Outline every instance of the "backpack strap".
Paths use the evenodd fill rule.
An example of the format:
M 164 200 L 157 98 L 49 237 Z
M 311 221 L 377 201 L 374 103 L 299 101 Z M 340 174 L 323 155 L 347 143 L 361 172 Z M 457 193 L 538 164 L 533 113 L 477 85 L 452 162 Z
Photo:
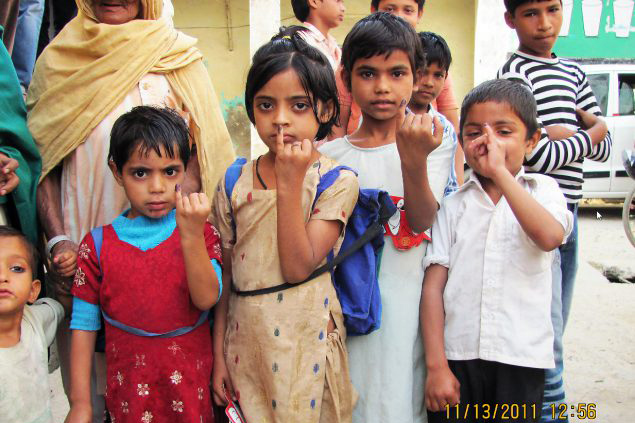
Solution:
M 209 309 L 201 313 L 198 320 L 193 326 L 181 327 L 172 331 L 161 333 L 154 333 L 126 325 L 118 321 L 113 319 L 104 312 L 103 307 L 101 310 L 103 318 L 111 325 L 121 330 L 135 335 L 144 337 L 167 338 L 175 337 L 189 333 L 197 328 L 207 321 L 209 314 Z
M 225 173 L 225 183 L 224 185 L 225 191 L 228 201 L 232 227 L 235 236 L 236 232 L 236 228 L 231 202 L 231 198 L 234 187 L 238 180 L 241 175 L 243 166 L 247 163 L 247 159 L 242 157 L 238 157 L 227 169 Z
M 97 259 L 97 262 L 101 272 L 100 254 L 102 245 L 103 243 L 103 226 L 102 226 L 95 228 L 90 231 L 93 239 L 95 251 Z
M 101 307 L 101 312 L 104 319 L 106 321 L 112 326 L 129 333 L 140 336 L 147 337 L 152 337 L 167 338 L 179 336 L 188 333 L 197 328 L 202 324 L 206 322 L 209 315 L 209 309 L 201 313 L 197 322 L 192 326 L 182 327 L 175 330 L 164 333 L 154 333 L 146 331 L 126 325 L 108 316 Z M 91 230 L 91 234 L 93 238 L 95 252 L 100 270 L 102 272 L 100 260 L 100 255 L 103 242 L 103 227 L 98 227 Z
M 90 231 L 94 244 L 95 252 L 100 273 L 103 275 L 103 270 L 101 266 L 100 257 L 103 241 L 103 226 L 94 228 Z M 98 330 L 95 350 L 97 352 L 105 352 L 105 326 L 102 320 L 101 325 L 101 329 Z
M 335 167 L 320 177 L 316 192 L 315 198 L 312 205 L 312 209 L 314 209 L 317 202 L 322 193 L 327 189 L 333 185 L 339 176 L 341 170 L 345 170 L 352 171 L 357 177 L 357 172 L 351 168 L 346 166 L 341 165 Z
M 240 296 L 255 296 L 273 293 L 281 291 L 304 284 L 327 272 L 332 270 L 340 263 L 380 233 L 383 229 L 383 225 L 376 222 L 368 228 L 363 235 L 359 238 L 346 251 L 340 252 L 335 258 L 333 251 L 330 251 L 327 257 L 327 262 L 313 271 L 305 280 L 295 283 L 291 283 L 287 282 L 282 284 L 266 288 L 246 291 L 237 291 L 232 283 L 232 291 Z M 332 185 L 337 179 L 341 170 L 348 170 L 357 175 L 356 171 L 346 166 L 337 166 L 330 170 L 321 177 L 317 187 L 316 194 L 312 207 L 314 208 L 321 194 Z

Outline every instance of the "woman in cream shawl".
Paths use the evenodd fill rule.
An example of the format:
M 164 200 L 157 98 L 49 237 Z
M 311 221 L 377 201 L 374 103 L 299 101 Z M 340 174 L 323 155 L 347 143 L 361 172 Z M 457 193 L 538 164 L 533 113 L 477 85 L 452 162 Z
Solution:
M 192 159 L 188 165 L 184 191 L 204 191 L 211 195 L 218 179 L 233 159 L 233 151 L 211 82 L 194 39 L 174 29 L 169 16 L 162 17 L 163 0 L 77 0 L 78 14 L 58 35 L 44 51 L 37 61 L 27 100 L 28 125 L 42 156 L 42 176 L 38 191 L 38 211 L 48 240 L 63 235 L 71 240 L 62 240 L 51 246 L 52 272 L 58 284 L 69 286 L 74 269 L 78 241 L 92 228 L 109 223 L 129 206 L 123 191 L 116 183 L 107 166 L 110 130 L 116 118 L 137 105 L 159 105 L 174 108 L 188 120 L 194 144 Z M 64 371 L 67 341 L 57 336 Z M 99 407 L 94 407 L 95 414 L 99 414 Z

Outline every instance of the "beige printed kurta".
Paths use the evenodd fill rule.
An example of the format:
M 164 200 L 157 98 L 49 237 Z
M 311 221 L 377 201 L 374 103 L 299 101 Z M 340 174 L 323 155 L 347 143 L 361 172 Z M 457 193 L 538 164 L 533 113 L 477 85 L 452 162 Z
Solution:
M 355 395 L 349 376 L 342 311 L 329 273 L 325 273 L 312 281 L 280 292 L 250 297 L 240 297 L 233 293 L 230 297 L 225 344 L 225 359 L 245 417 L 249 423 L 328 422 L 350 422 Z M 232 193 L 231 202 L 236 224 L 235 241 L 223 179 L 214 200 L 215 224 L 221 233 L 223 248 L 232 249 L 233 286 L 239 290 L 252 290 L 278 285 L 283 281 L 278 253 L 276 230 L 276 190 L 253 189 L 254 167 L 252 162 L 245 165 Z M 354 174 L 343 170 L 336 182 L 322 194 L 312 211 L 312 206 L 320 176 L 337 165 L 333 160 L 322 157 L 309 168 L 305 178 L 302 198 L 306 219 L 337 220 L 345 224 L 357 201 L 358 183 Z M 336 332 L 326 333 L 330 314 L 334 319 Z M 342 235 L 335 247 L 341 245 Z

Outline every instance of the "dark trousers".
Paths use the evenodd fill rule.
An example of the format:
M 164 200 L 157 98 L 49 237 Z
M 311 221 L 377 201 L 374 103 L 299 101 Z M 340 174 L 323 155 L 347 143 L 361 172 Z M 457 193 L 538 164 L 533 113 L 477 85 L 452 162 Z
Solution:
M 428 423 L 455 422 L 539 422 L 545 378 L 545 369 L 539 369 L 515 366 L 477 359 L 462 361 L 448 361 L 451 370 L 460 383 L 460 404 L 454 407 L 450 407 L 440 412 L 428 412 Z

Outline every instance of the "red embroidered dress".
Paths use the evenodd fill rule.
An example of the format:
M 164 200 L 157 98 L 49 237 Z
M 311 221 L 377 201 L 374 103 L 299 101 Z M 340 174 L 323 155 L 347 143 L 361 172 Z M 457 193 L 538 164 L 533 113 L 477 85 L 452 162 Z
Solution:
M 72 291 L 73 295 L 89 303 L 98 305 L 112 318 L 127 325 L 150 332 L 160 333 L 195 324 L 201 313 L 190 300 L 179 233 L 172 213 L 162 219 L 135 218 L 130 220 L 122 216 L 103 228 L 103 242 L 98 265 L 93 239 L 90 233 L 81 242 L 78 257 L 78 269 Z M 107 394 L 106 404 L 113 423 L 213 422 L 213 417 L 209 385 L 211 377 L 212 353 L 210 327 L 205 323 L 189 333 L 173 338 L 143 337 L 124 332 L 106 323 Z M 120 229 L 117 224 L 131 226 L 143 225 L 142 233 L 147 231 L 148 237 L 156 239 L 157 233 L 163 231 L 166 238 L 145 251 L 121 240 L 123 232 L 129 228 Z M 209 224 L 205 225 L 205 241 L 210 259 L 221 260 L 218 231 Z M 140 231 L 137 226 L 135 235 L 139 238 Z

